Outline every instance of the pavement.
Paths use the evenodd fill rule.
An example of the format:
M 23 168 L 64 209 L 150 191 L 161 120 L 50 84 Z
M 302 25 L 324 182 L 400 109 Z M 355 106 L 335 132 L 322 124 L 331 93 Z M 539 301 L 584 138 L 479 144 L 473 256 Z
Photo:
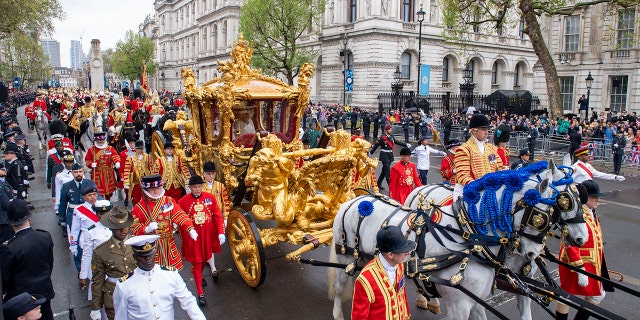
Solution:
M 255 289 L 247 286 L 237 273 L 227 245 L 223 245 L 223 253 L 216 255 L 216 266 L 221 273 L 218 282 L 211 280 L 209 268 L 205 268 L 205 276 L 209 285 L 205 288 L 208 304 L 203 310 L 207 319 L 292 319 L 321 320 L 332 319 L 333 302 L 327 299 L 328 277 L 326 268 L 309 266 L 286 260 L 284 256 L 298 247 L 284 243 L 265 248 L 267 275 L 264 284 Z M 32 226 L 49 231 L 54 239 L 54 268 L 52 277 L 56 296 L 51 302 L 56 319 L 68 319 L 70 305 L 74 308 L 77 319 L 89 319 L 90 304 L 87 298 L 87 290 L 79 290 L 77 275 L 66 241 L 54 215 L 50 192 L 46 187 L 44 174 L 46 159 L 38 157 L 36 132 L 28 131 L 22 109 L 18 109 L 19 118 L 36 161 L 36 180 L 32 181 L 29 197 L 36 209 L 32 213 Z M 621 272 L 624 276 L 624 284 L 638 289 L 640 274 L 638 255 L 640 245 L 637 236 L 640 225 L 640 178 L 630 177 L 623 183 L 599 180 L 602 191 L 606 193 L 599 210 L 606 244 L 607 262 L 610 269 Z M 609 293 L 601 305 L 625 318 L 638 318 L 640 311 L 633 306 L 638 304 L 639 299 L 619 291 Z M 518 317 L 514 295 L 498 291 L 488 300 L 509 318 L 514 319 Z M 414 319 L 447 319 L 446 315 L 437 315 L 418 309 L 413 302 L 417 294 L 411 287 L 408 291 L 411 312 Z M 428 180 L 434 183 L 440 182 L 439 165 L 441 157 L 432 157 Z M 304 255 L 304 257 L 327 261 L 330 247 L 322 247 Z M 180 273 L 185 280 L 190 291 L 196 293 L 188 262 L 185 267 Z M 533 319 L 548 319 L 549 315 L 538 306 L 533 305 Z M 176 320 L 189 319 L 175 302 Z M 273 221 L 257 221 L 259 228 L 273 226 Z M 341 304 L 349 320 L 350 301 L 346 301 Z M 557 251 L 558 241 L 550 240 L 547 244 L 552 251 Z M 556 266 L 551 266 L 552 273 L 557 274 Z M 489 314 L 488 319 L 497 319 Z M 442 310 L 446 314 L 446 304 Z M 415 141 L 409 141 L 415 147 Z M 122 205 L 121 201 L 114 205 Z

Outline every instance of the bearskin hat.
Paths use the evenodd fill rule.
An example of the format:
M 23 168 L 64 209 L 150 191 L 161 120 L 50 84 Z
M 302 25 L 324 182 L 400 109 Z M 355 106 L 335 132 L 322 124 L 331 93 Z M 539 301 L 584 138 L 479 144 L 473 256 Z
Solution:
M 67 131 L 67 127 L 65 123 L 63 121 L 59 120 L 53 120 L 49 125 L 49 130 L 52 135 L 57 134 L 64 135 Z
M 122 88 L 122 93 L 124 97 L 128 97 L 130 95 L 130 91 L 128 87 L 124 87 L 126 88 Z
M 143 99 L 142 98 L 142 90 L 138 88 L 137 88 L 135 89 L 134 89 L 133 93 L 134 99 L 139 98 Z
M 496 145 L 501 142 L 508 142 L 510 138 L 511 130 L 509 126 L 505 124 L 500 124 L 496 129 L 494 136 L 494 144 L 497 144 Z

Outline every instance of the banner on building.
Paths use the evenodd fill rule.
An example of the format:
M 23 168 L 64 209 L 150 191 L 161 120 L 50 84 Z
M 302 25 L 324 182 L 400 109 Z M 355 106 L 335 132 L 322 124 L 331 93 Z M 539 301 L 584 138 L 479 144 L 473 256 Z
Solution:
M 420 78 L 421 76 L 419 87 L 419 95 L 428 95 L 429 93 L 430 77 L 430 65 L 420 65 Z
M 353 88 L 353 70 L 346 70 L 345 73 L 345 82 L 346 80 L 345 87 L 345 91 L 348 92 L 352 92 Z

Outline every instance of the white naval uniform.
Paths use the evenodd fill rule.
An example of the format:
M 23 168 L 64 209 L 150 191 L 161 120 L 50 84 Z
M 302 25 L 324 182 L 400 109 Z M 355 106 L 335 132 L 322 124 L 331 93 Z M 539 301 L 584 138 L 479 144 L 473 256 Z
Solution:
M 82 253 L 80 274 L 79 279 L 92 279 L 91 263 L 94 249 L 106 241 L 110 239 L 113 234 L 109 228 L 107 228 L 99 222 L 92 227 L 89 227 L 82 238 L 82 242 L 77 245 L 83 249 Z M 92 301 L 91 285 L 88 285 L 88 299 Z
M 97 221 L 95 222 L 80 212 L 79 208 L 83 206 L 95 213 L 93 209 L 93 205 L 88 203 L 89 202 L 85 202 L 73 210 L 72 226 L 68 233 L 69 242 L 71 247 L 76 246 L 80 248 L 83 242 L 84 235 L 89 227 L 90 227 L 97 223 Z
M 115 319 L 120 320 L 174 320 L 174 299 L 178 300 L 182 309 L 186 311 L 191 320 L 205 320 L 206 318 L 198 306 L 195 297 L 187 288 L 185 283 L 177 271 L 170 271 L 157 265 L 150 271 L 144 271 L 137 267 L 129 277 L 117 283 L 113 298 L 115 310 Z
M 573 164 L 574 173 L 572 176 L 575 183 L 580 183 L 587 180 L 593 180 L 593 178 L 598 178 L 608 180 L 615 180 L 617 175 L 613 174 L 604 173 L 597 170 L 590 164 L 579 160 Z
M 61 189 L 64 183 L 68 182 L 74 179 L 73 175 L 69 169 L 68 171 L 65 167 L 65 169 L 57 174 L 54 179 L 55 179 L 55 187 L 54 198 L 55 196 L 54 208 L 55 212 L 58 212 L 58 208 L 60 203 L 61 191 Z

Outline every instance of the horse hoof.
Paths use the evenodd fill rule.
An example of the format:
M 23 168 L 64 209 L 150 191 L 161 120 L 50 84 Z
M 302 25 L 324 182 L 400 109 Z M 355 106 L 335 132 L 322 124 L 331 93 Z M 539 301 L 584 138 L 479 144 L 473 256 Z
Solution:
M 427 302 L 429 301 L 423 300 L 418 300 L 417 302 L 417 306 L 420 310 L 421 309 L 427 310 L 434 314 L 438 315 L 441 314 L 441 309 L 439 305 L 432 305 Z

